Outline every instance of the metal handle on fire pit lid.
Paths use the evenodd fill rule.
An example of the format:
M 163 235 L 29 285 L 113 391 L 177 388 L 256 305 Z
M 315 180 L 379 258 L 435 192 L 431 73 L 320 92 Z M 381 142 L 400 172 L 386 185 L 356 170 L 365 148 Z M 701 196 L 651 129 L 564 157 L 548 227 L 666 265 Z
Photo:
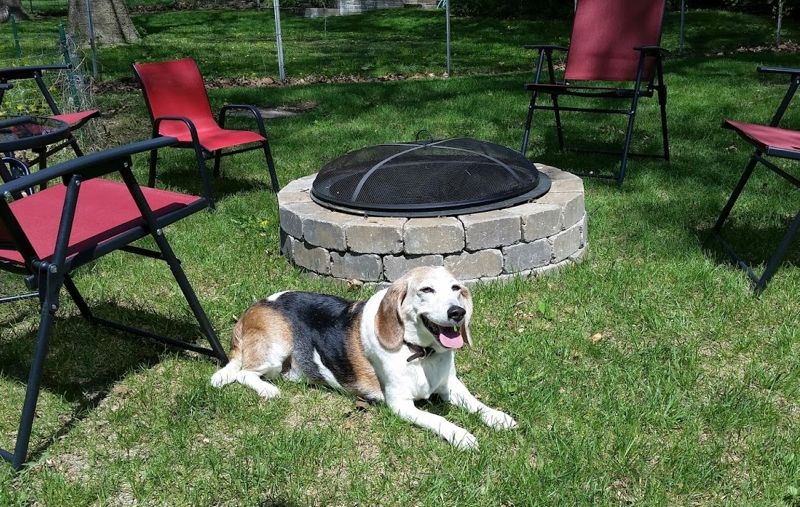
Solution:
M 426 133 L 428 138 L 427 142 L 431 142 L 435 141 L 431 133 L 428 129 L 420 129 L 415 135 L 415 141 L 420 141 L 420 138 L 423 133 Z

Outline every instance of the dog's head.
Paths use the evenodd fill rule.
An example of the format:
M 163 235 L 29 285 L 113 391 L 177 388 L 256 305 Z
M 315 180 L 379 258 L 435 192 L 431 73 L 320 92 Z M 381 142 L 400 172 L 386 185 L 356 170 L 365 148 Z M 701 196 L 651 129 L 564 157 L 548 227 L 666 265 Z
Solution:
M 435 346 L 444 349 L 459 349 L 466 343 L 472 345 L 469 326 L 473 305 L 470 291 L 446 269 L 442 267 L 421 267 L 410 270 L 390 286 L 380 303 L 375 319 L 376 331 L 380 344 L 388 350 L 398 350 L 404 341 L 424 347 Z

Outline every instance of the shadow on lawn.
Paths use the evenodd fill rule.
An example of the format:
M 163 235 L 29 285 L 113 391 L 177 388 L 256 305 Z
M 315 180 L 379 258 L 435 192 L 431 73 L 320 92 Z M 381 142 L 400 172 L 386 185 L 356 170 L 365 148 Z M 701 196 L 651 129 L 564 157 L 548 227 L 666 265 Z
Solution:
M 28 461 L 34 461 L 56 440 L 67 433 L 94 410 L 108 396 L 114 385 L 134 371 L 155 366 L 166 354 L 183 353 L 160 343 L 92 324 L 78 314 L 56 319 L 50 333 L 50 344 L 42 378 L 41 389 L 62 398 L 75 407 L 70 414 L 61 418 L 55 433 L 32 438 Z M 193 337 L 199 337 L 199 330 L 195 325 L 176 321 L 151 312 L 126 308 L 111 304 L 93 305 L 89 305 L 95 315 L 194 343 Z M 30 331 L 0 348 L 0 362 L 3 366 L 0 375 L 17 381 L 27 386 L 30 363 L 36 343 L 37 323 L 33 323 Z M 33 299 L 21 304 L 19 312 L 28 314 L 29 319 L 38 319 L 38 308 Z M 208 345 L 204 338 L 198 338 L 197 343 L 202 346 Z M 11 408 L 21 414 L 21 406 Z M 34 436 L 37 428 L 34 422 Z
M 781 223 L 761 226 L 735 222 L 731 225 L 726 225 L 722 230 L 721 237 L 734 248 L 741 258 L 748 262 L 754 270 L 759 271 L 759 266 L 763 268 L 777 248 L 789 225 L 794 217 L 785 216 L 781 218 Z M 707 255 L 716 263 L 735 265 L 737 264 L 731 259 L 717 240 L 712 236 L 711 229 L 707 228 L 697 231 L 697 235 Z M 787 252 L 783 262 L 800 266 L 800 250 L 791 248 Z
M 213 166 L 213 160 L 208 164 L 211 186 L 217 201 L 229 195 L 245 192 L 255 192 L 264 191 L 272 193 L 269 181 L 269 174 L 265 163 L 250 174 L 248 180 L 241 177 L 242 172 L 236 165 L 235 157 L 224 157 L 221 166 L 221 175 L 215 178 L 211 174 Z M 196 195 L 202 195 L 204 191 L 201 178 L 199 176 L 194 155 L 187 150 L 186 156 L 179 155 L 180 160 L 172 162 L 181 164 L 181 168 L 171 167 L 157 171 L 156 187 L 168 187 Z M 285 178 L 281 179 L 280 169 L 278 174 L 281 185 L 288 183 Z M 257 175 L 259 180 L 251 179 Z M 231 177 L 231 173 L 240 173 Z

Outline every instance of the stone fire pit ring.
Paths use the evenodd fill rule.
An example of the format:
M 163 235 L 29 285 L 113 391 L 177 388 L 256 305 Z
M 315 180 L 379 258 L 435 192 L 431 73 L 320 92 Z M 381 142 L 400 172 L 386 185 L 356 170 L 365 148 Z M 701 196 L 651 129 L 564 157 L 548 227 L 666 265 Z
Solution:
M 447 267 L 458 279 L 468 282 L 503 279 L 515 276 L 538 276 L 579 261 L 587 250 L 587 221 L 585 212 L 583 181 L 578 177 L 554 167 L 537 164 L 537 168 L 551 178 L 552 184 L 548 193 L 530 202 L 492 211 L 434 218 L 371 217 L 339 212 L 320 206 L 311 199 L 310 190 L 316 174 L 290 182 L 278 193 L 281 233 L 281 251 L 291 262 L 314 274 L 350 282 L 354 280 L 374 284 L 392 283 L 410 268 L 426 265 Z

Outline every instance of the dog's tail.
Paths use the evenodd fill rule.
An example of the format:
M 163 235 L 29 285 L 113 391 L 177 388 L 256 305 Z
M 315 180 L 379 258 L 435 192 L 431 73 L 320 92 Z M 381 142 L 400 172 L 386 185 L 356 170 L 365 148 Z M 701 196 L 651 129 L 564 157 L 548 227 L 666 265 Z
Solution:
M 233 330 L 231 343 L 230 358 L 229 362 L 223 367 L 213 374 L 211 378 L 211 384 L 215 387 L 222 387 L 235 381 L 242 366 L 241 355 L 239 348 L 239 344 L 241 339 L 242 325 L 240 320 L 236 325 Z

